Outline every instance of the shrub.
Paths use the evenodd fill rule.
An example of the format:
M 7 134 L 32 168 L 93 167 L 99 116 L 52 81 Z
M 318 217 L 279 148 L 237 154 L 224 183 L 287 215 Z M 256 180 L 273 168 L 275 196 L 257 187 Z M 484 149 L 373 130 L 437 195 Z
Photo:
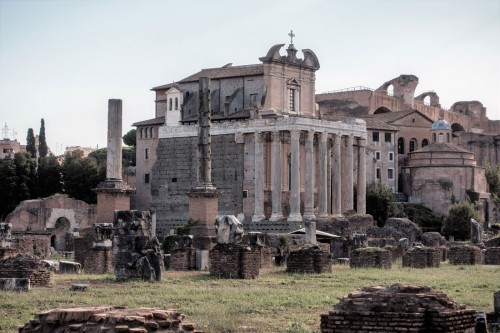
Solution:
M 366 191 L 366 213 L 372 215 L 375 220 L 376 220 L 379 227 L 383 227 L 388 217 L 394 216 L 395 208 L 392 191 L 391 189 L 381 184 L 373 183 L 368 185 Z
M 440 232 L 442 228 L 443 222 L 443 217 L 436 216 L 431 209 L 422 205 L 418 204 L 405 204 L 404 209 L 405 214 L 411 221 L 415 223 L 421 228 L 423 232 Z
M 470 240 L 470 219 L 472 218 L 479 222 L 482 222 L 482 219 L 479 213 L 475 210 L 475 205 L 468 201 L 464 201 L 453 204 L 449 211 L 448 216 L 445 218 L 443 227 L 442 234 L 446 236 L 454 236 L 456 240 Z
M 175 234 L 173 235 L 168 235 L 164 237 L 162 244 L 162 250 L 163 250 L 165 254 L 170 254 L 174 248 L 175 248 L 180 237 L 180 236 Z

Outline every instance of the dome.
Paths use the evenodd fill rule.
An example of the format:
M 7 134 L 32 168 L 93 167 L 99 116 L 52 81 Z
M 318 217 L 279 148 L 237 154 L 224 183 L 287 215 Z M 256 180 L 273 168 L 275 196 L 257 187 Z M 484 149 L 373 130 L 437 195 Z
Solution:
M 451 126 L 446 120 L 442 119 L 438 119 L 437 121 L 433 123 L 431 129 L 434 130 L 450 130 L 451 132 Z

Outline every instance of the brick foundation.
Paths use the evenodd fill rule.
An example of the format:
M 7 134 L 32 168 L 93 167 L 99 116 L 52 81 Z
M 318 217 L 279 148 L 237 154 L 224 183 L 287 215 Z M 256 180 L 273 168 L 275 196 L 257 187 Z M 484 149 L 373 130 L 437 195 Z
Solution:
M 77 237 L 73 239 L 74 245 L 74 260 L 82 265 L 82 269 L 86 272 L 86 264 L 85 260 L 88 255 L 88 253 L 92 248 L 95 241 L 92 237 Z
M 459 265 L 481 265 L 481 251 L 478 247 L 467 245 L 462 246 L 453 246 L 449 249 L 448 254 L 448 259 L 450 264 Z
M 50 257 L 50 233 L 31 233 L 27 232 L 25 233 L 13 233 L 14 237 L 13 241 L 12 248 L 16 249 L 18 253 L 24 253 L 33 255 L 39 257 L 37 258 L 45 259 Z
M 19 328 L 19 333 L 35 333 L 70 332 L 80 333 L 87 332 L 128 332 L 145 333 L 158 332 L 185 333 L 189 332 L 194 333 L 202 333 L 202 331 L 196 330 L 193 324 L 184 322 L 185 316 L 175 310 L 165 310 L 150 308 L 142 308 L 132 309 L 104 306 L 92 307 L 60 308 L 41 312 L 35 315 L 35 318 Z
M 85 265 L 83 268 L 86 274 L 111 274 L 114 272 L 112 262 L 112 247 L 108 246 L 96 246 L 91 249 L 84 255 L 84 259 Z
M 287 272 L 292 273 L 307 273 L 311 274 L 316 273 L 327 273 L 331 272 L 332 268 L 332 255 L 328 252 L 322 251 L 317 248 L 311 248 L 307 249 L 302 249 L 298 251 L 294 251 L 289 254 L 287 261 Z
M 182 248 L 173 250 L 170 256 L 170 265 L 169 270 L 180 271 L 196 270 L 196 249 L 192 247 Z
M 48 286 L 50 282 L 51 274 L 48 269 L 44 266 L 43 262 L 34 256 L 23 254 L 19 254 L 19 255 L 0 261 L 0 278 L 29 278 L 31 287 Z
M 485 254 L 485 264 L 492 265 L 500 265 L 500 247 L 490 247 L 492 248 L 487 248 Z
M 253 250 L 246 246 L 227 244 L 226 245 L 218 244 L 209 252 L 210 264 L 210 275 L 225 278 L 253 279 L 259 275 L 261 259 L 260 258 L 261 255 L 259 250 Z
M 377 248 L 362 248 L 354 250 L 351 254 L 350 259 L 350 268 L 373 268 L 390 269 L 392 266 L 392 261 L 391 254 L 388 250 Z
M 403 255 L 402 265 L 403 267 L 422 268 L 439 268 L 441 260 L 442 254 L 440 249 L 428 247 L 417 247 L 411 249 Z

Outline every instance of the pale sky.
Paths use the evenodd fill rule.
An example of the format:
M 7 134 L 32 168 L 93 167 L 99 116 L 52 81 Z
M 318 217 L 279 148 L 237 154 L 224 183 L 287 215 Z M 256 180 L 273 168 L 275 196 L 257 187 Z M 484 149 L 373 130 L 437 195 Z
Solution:
M 152 87 L 180 80 L 204 68 L 219 67 L 231 62 L 235 65 L 256 64 L 273 44 L 289 43 L 288 33 L 292 28 L 295 34 L 294 44 L 297 49 L 312 49 L 318 57 L 321 67 L 316 76 L 316 93 L 356 86 L 377 88 L 385 82 L 402 74 L 413 74 L 420 78 L 416 94 L 430 90 L 437 92 L 443 107 L 449 107 L 456 101 L 477 100 L 482 102 L 490 119 L 500 119 L 500 0 L 343 0 L 206 1 L 112 0 L 0 0 L 0 124 L 16 131 L 18 140 L 24 145 L 29 126 L 38 134 L 41 118 L 45 118 L 47 142 L 53 152 L 61 154 L 66 146 L 106 146 L 107 100 L 111 98 L 123 99 L 123 132 L 130 130 L 132 123 L 154 117 L 154 95 Z

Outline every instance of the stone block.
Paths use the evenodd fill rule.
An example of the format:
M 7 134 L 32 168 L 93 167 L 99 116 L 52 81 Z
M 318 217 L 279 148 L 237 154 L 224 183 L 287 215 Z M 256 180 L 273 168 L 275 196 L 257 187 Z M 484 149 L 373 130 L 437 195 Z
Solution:
M 459 265 L 479 265 L 482 263 L 481 258 L 481 251 L 478 247 L 467 245 L 461 246 L 453 246 L 449 249 L 448 254 L 448 259 L 450 264 Z
M 350 268 L 373 268 L 390 269 L 392 266 L 392 262 L 391 253 L 387 250 L 379 248 L 370 247 L 366 248 L 362 248 L 354 250 L 351 254 L 350 258 Z
M 30 287 L 30 282 L 29 278 L 0 278 L 0 290 L 3 291 L 29 291 Z
M 416 247 L 403 254 L 402 267 L 423 268 L 439 268 L 441 260 L 442 255 L 440 250 L 436 248 L 424 247 Z
M 207 250 L 200 250 L 196 251 L 196 269 L 199 270 L 205 270 L 209 269 L 209 251 Z

